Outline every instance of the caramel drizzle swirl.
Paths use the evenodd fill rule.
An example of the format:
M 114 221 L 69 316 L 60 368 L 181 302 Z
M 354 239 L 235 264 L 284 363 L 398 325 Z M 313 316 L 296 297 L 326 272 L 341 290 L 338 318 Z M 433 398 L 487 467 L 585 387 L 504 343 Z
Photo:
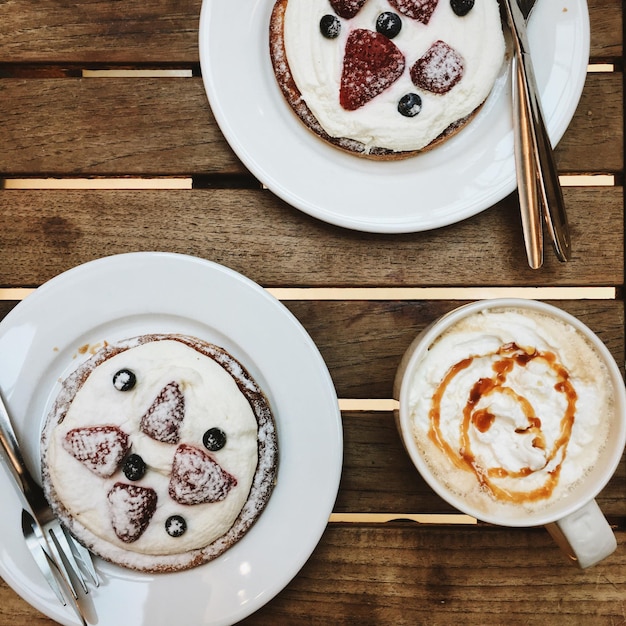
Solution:
M 456 467 L 473 472 L 481 485 L 499 500 L 516 503 L 534 502 L 550 497 L 557 485 L 575 420 L 577 394 L 570 380 L 569 373 L 552 352 L 526 351 L 513 342 L 501 346 L 496 352 L 471 356 L 460 361 L 450 367 L 432 397 L 432 405 L 429 415 L 430 422 L 429 437 L 445 454 Z M 495 392 L 508 395 L 519 405 L 528 422 L 528 427 L 515 429 L 515 433 L 521 435 L 533 434 L 533 447 L 546 451 L 546 464 L 537 471 L 525 466 L 515 472 L 502 467 L 483 467 L 473 453 L 470 434 L 472 428 L 483 433 L 487 432 L 498 418 L 487 409 L 476 408 L 479 400 Z M 515 366 L 525 367 L 534 360 L 543 360 L 554 374 L 557 381 L 554 386 L 556 392 L 565 396 L 567 403 L 565 411 L 560 421 L 560 433 L 551 449 L 547 451 L 547 441 L 542 429 L 542 423 L 528 399 L 506 385 L 508 375 Z M 492 368 L 495 376 L 488 378 L 481 378 L 474 383 L 463 409 L 458 450 L 454 449 L 441 433 L 441 403 L 448 387 L 459 373 L 470 367 L 476 358 L 497 356 Z M 549 472 L 543 485 L 530 491 L 509 490 L 497 485 L 495 480 L 507 478 L 524 478 L 547 467 L 557 456 L 561 459 Z

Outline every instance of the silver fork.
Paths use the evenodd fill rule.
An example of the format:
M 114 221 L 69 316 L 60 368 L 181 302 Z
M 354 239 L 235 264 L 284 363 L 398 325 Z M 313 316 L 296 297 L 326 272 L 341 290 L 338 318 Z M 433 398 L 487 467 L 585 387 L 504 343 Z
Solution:
M 543 260 L 543 221 L 545 223 L 557 257 L 562 262 L 569 260 L 571 252 L 569 228 L 564 203 L 553 152 L 546 126 L 536 83 L 526 32 L 526 23 L 535 5 L 537 0 L 502 0 L 514 44 L 513 73 L 513 87 L 516 164 L 522 221 L 529 265 L 534 269 L 541 267 Z
M 0 443 L 4 451 L 15 481 L 23 496 L 25 505 L 22 512 L 22 530 L 27 545 L 37 565 L 62 604 L 67 607 L 66 597 L 83 624 L 87 623 L 82 609 L 78 601 L 78 583 L 84 594 L 88 593 L 87 583 L 92 582 L 96 587 L 100 584 L 88 550 L 66 533 L 58 520 L 52 512 L 41 488 L 34 480 L 25 463 L 5 404 L 0 395 Z

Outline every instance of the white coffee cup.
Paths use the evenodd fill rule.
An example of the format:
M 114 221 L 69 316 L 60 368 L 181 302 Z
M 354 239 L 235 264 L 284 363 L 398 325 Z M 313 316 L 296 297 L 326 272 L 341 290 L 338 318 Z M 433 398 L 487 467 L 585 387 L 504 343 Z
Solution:
M 405 447 L 416 468 L 434 491 L 458 510 L 477 519 L 497 525 L 522 527 L 545 526 L 563 550 L 582 568 L 594 565 L 614 551 L 617 545 L 615 535 L 594 499 L 614 474 L 626 447 L 626 392 L 622 376 L 611 354 L 601 340 L 582 322 L 559 308 L 537 301 L 510 298 L 480 301 L 459 307 L 433 323 L 417 336 L 403 357 L 397 372 L 394 387 L 394 396 L 398 403 L 396 422 Z M 515 515 L 503 514 L 497 507 L 489 512 L 447 486 L 444 479 L 436 475 L 417 443 L 410 413 L 410 397 L 416 374 L 425 357 L 440 336 L 463 319 L 476 313 L 500 309 L 511 309 L 518 312 L 531 311 L 550 316 L 573 327 L 589 344 L 604 364 L 606 373 L 606 384 L 612 388 L 614 407 L 608 428 L 606 442 L 593 466 L 566 494 L 534 510 L 528 510 L 522 506 L 515 508 Z

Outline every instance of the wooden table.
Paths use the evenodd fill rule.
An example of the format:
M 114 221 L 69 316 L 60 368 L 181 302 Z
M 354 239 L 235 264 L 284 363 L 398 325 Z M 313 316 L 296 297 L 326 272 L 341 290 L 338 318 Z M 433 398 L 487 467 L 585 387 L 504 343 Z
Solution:
M 298 575 L 278 596 L 244 622 L 248 624 L 626 624 L 626 462 L 598 499 L 615 529 L 619 543 L 617 552 L 598 566 L 582 572 L 568 563 L 544 529 L 514 529 L 453 523 L 452 510 L 427 487 L 407 460 L 395 429 L 390 401 L 394 373 L 402 353 L 418 330 L 461 302 L 496 295 L 522 295 L 551 301 L 578 316 L 602 337 L 621 366 L 624 362 L 624 196 L 623 3 L 618 0 L 590 0 L 592 62 L 580 106 L 556 153 L 573 232 L 573 260 L 560 265 L 549 251 L 544 268 L 534 272 L 526 266 L 516 194 L 463 223 L 421 234 L 375 235 L 342 230 L 304 215 L 262 188 L 233 154 L 214 121 L 201 81 L 197 45 L 200 0 L 149 0 L 60 2 L 56 0 L 0 0 L 0 179 L 0 317 L 34 288 L 66 269 L 99 257 L 128 251 L 161 250 L 197 255 L 237 270 L 277 294 L 308 330 L 327 362 L 341 402 L 345 438 L 344 469 L 334 513 L 316 550 Z M 16 626 L 52 623 L 0 582 L 0 623 Z M 410 514 L 445 514 L 431 525 L 409 520 Z

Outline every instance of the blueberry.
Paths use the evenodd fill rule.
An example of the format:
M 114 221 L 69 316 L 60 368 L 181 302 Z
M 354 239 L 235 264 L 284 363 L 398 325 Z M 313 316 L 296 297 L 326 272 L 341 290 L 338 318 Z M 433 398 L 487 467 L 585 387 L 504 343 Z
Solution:
M 338 18 L 333 15 L 327 14 L 322 17 L 320 21 L 320 31 L 322 35 L 326 38 L 330 39 L 334 39 L 338 37 L 340 33 L 341 29 L 341 24 Z
M 404 117 L 414 117 L 419 114 L 422 108 L 422 99 L 418 94 L 412 93 L 408 93 L 401 98 L 398 104 L 398 110 Z
M 141 456 L 137 454 L 130 454 L 126 460 L 123 467 L 123 472 L 127 479 L 131 481 L 136 481 L 141 479 L 144 475 L 146 471 L 146 465 Z
M 402 27 L 402 22 L 400 16 L 392 12 L 383 12 L 378 17 L 376 21 L 376 30 L 390 39 L 392 39 L 398 35 Z
M 226 435 L 220 428 L 215 427 L 206 431 L 203 436 L 203 443 L 206 448 L 210 451 L 216 451 L 221 449 L 225 446 L 226 442 Z
M 115 373 L 113 377 L 113 384 L 116 389 L 123 392 L 131 390 L 135 386 L 136 382 L 136 377 L 134 373 L 130 370 L 126 369 L 122 369 Z
M 452 9 L 456 15 L 462 17 L 468 14 L 472 9 L 474 5 L 474 0 L 450 0 L 450 4 Z
M 168 517 L 165 523 L 165 528 L 167 533 L 172 537 L 179 537 L 183 535 L 187 529 L 187 525 L 185 520 L 182 516 L 178 515 L 173 515 Z

